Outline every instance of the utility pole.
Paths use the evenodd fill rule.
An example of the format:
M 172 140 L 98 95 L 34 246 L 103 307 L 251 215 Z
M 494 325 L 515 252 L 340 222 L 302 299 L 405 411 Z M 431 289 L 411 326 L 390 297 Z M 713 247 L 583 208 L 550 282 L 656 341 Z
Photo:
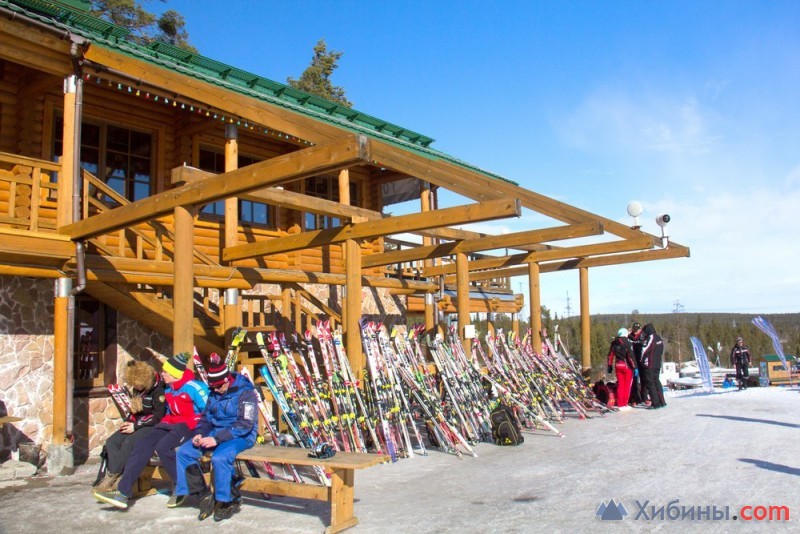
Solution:
M 566 297 L 566 316 L 569 317 L 571 316 L 571 309 L 569 293 L 567 290 Z

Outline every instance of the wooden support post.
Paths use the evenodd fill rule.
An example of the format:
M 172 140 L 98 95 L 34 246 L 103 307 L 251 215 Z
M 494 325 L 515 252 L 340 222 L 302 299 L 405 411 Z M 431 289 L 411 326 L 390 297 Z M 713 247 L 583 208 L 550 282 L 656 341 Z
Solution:
M 173 309 L 173 353 L 187 352 L 191 355 L 194 347 L 193 330 L 193 256 L 194 208 L 179 206 L 174 209 L 175 231 Z M 191 359 L 188 364 L 192 366 Z
M 67 388 L 72 387 L 68 382 L 68 371 L 69 315 L 68 308 L 72 283 L 71 278 L 60 278 L 56 280 L 54 304 L 54 347 L 53 370 L 53 422 L 51 443 L 55 445 L 62 445 L 66 443 L 67 409 Z
M 350 180 L 349 169 L 343 169 L 339 172 L 338 179 L 339 203 L 346 205 L 351 205 L 350 190 Z
M 589 295 L 589 287 L 588 268 L 582 266 L 579 270 L 580 292 L 580 309 L 581 341 L 582 367 L 584 371 L 591 369 L 591 337 L 590 318 Z
M 489 335 L 493 338 L 496 336 L 496 332 L 494 324 L 494 313 L 490 312 L 487 312 L 487 331 Z
M 294 328 L 298 335 L 303 335 L 305 330 L 304 326 L 302 322 L 302 296 L 300 291 L 294 291 Z
M 61 166 L 58 181 L 57 210 L 57 226 L 61 227 L 73 223 L 73 195 L 76 143 L 80 144 L 80 139 L 77 139 L 76 122 L 76 111 L 75 107 L 77 92 L 77 82 L 75 74 L 66 77 L 64 81 L 63 124 Z
M 344 314 L 344 324 L 345 346 L 350 363 L 355 375 L 355 379 L 360 380 L 366 364 L 362 350 L 359 321 L 361 314 L 361 249 L 359 243 L 354 240 L 346 240 L 345 245 L 345 252 L 346 282 L 345 286 L 346 298 Z
M 281 294 L 281 311 L 282 323 L 281 327 L 288 336 L 289 327 L 292 325 L 292 313 L 291 309 L 292 305 L 292 292 L 290 288 L 284 287 Z
M 542 327 L 541 314 L 540 274 L 540 269 L 539 264 L 535 262 L 528 263 L 529 287 L 530 317 L 532 336 L 532 348 L 539 354 L 541 354 L 542 348 L 542 344 L 541 331 Z
M 520 330 L 519 317 L 519 313 L 514 312 L 513 314 L 512 312 L 512 332 L 514 333 L 515 337 L 520 338 Z
M 239 223 L 238 200 L 235 196 L 224 200 L 224 248 L 232 247 L 238 245 L 238 227 Z M 238 169 L 238 132 L 236 124 L 225 124 L 225 155 L 224 168 L 226 173 Z M 229 345 L 234 330 L 242 325 L 242 315 L 237 291 L 235 300 L 231 294 L 231 304 L 226 298 L 223 322 L 225 333 L 225 343 Z
M 426 332 L 431 333 L 435 327 L 438 310 L 435 304 L 434 294 L 429 293 L 425 293 L 425 299 L 424 316 Z M 432 193 L 430 183 L 426 182 L 420 182 L 420 206 L 421 212 L 426 212 L 431 210 L 431 201 Z M 424 246 L 430 246 L 433 242 L 432 238 L 423 234 L 422 241 Z M 427 259 L 423 261 L 423 268 L 431 267 L 435 264 L 435 260 Z
M 458 333 L 462 340 L 462 344 L 466 353 L 469 354 L 471 341 L 464 337 L 464 331 L 466 326 L 470 324 L 470 306 L 468 260 L 466 254 L 458 252 L 456 256 L 457 311 L 458 323 Z

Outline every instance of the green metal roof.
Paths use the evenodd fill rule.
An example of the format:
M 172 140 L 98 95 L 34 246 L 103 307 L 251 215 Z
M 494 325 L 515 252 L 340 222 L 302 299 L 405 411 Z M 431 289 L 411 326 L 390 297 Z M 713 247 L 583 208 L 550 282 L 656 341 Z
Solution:
M 771 362 L 780 362 L 780 357 L 776 354 L 771 354 L 767 355 L 760 356 L 764 361 Z M 789 355 L 785 355 L 785 359 L 789 362 L 798 360 L 795 356 Z
M 67 30 L 89 40 L 96 45 L 106 47 L 167 69 L 184 74 L 269 103 L 280 106 L 341 128 L 391 143 L 432 160 L 442 160 L 490 177 L 513 183 L 505 178 L 428 147 L 434 139 L 369 115 L 215 60 L 162 42 L 155 42 L 146 46 L 135 43 L 131 38 L 129 30 L 117 26 L 88 14 L 84 11 L 56 1 L 36 0 L 0 0 L 0 5 L 54 27 Z

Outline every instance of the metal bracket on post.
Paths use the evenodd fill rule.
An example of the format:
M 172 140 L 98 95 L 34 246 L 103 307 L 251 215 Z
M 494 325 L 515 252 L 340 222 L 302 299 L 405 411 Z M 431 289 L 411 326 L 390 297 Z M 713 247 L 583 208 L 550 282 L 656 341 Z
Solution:
M 226 288 L 224 295 L 224 305 L 234 305 L 238 304 L 239 298 L 239 288 Z

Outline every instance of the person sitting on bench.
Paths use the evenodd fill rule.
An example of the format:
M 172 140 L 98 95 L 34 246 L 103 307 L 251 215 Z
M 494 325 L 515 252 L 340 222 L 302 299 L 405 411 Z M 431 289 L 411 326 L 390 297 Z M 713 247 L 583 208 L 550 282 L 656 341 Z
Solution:
M 165 398 L 167 413 L 146 437 L 136 442 L 129 456 L 116 489 L 105 491 L 93 491 L 94 497 L 100 501 L 122 509 L 128 509 L 128 499 L 133 497 L 135 485 L 139 476 L 148 464 L 154 452 L 158 454 L 162 466 L 172 481 L 177 480 L 175 448 L 192 436 L 207 402 L 209 388 L 202 382 L 194 379 L 194 372 L 186 367 L 191 356 L 187 353 L 180 353 L 166 360 L 163 364 L 161 375 L 166 387 Z M 170 503 L 177 498 L 173 494 Z
M 177 451 L 177 466 L 176 505 L 183 505 L 188 495 L 198 495 L 200 499 L 198 520 L 203 520 L 213 513 L 215 522 L 229 518 L 240 509 L 240 497 L 235 466 L 236 456 L 241 452 L 252 447 L 255 443 L 258 429 L 258 397 L 253 385 L 247 378 L 237 373 L 232 373 L 216 354 L 212 354 L 208 369 L 208 381 L 211 392 L 207 406 L 191 440 L 180 446 Z M 200 466 L 200 459 L 205 451 L 212 451 L 211 459 L 214 493 L 206 485 Z

